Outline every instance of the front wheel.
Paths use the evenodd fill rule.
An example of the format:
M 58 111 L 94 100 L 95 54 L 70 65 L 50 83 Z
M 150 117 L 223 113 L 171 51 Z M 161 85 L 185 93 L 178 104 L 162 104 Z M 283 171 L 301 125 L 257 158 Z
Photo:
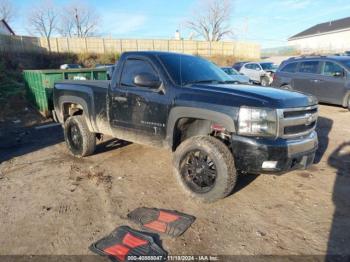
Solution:
M 78 157 L 82 157 L 90 155 L 94 152 L 96 145 L 96 137 L 94 133 L 90 132 L 86 123 L 85 118 L 81 115 L 76 116 L 72 116 L 67 119 L 64 125 L 64 135 L 67 146 L 70 151 L 74 156 Z
M 349 112 L 350 110 L 350 96 L 349 94 L 347 105 Z
M 226 145 L 214 137 L 206 136 L 196 136 L 185 140 L 176 150 L 174 157 L 174 167 L 178 180 L 188 194 L 204 202 L 212 202 L 225 197 L 231 193 L 236 183 L 237 175 L 232 154 Z

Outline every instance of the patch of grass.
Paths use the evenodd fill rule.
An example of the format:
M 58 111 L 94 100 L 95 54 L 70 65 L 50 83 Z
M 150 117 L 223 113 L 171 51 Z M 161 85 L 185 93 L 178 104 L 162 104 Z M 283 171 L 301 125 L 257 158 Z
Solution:
M 24 95 L 25 93 L 24 85 L 22 80 L 22 76 L 20 72 L 6 66 L 6 62 L 2 58 L 0 61 L 0 103 L 5 103 L 8 98 L 15 95 Z

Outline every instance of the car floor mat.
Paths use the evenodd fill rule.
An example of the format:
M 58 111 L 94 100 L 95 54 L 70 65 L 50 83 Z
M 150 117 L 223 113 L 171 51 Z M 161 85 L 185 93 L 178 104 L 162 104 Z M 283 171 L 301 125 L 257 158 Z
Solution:
M 111 261 L 119 262 L 126 261 L 131 261 L 137 259 L 136 257 L 145 256 L 153 256 L 157 257 L 157 261 L 162 261 L 166 260 L 167 252 L 163 249 L 156 243 L 154 238 L 149 234 L 134 230 L 127 226 L 120 226 L 107 236 L 90 245 L 89 249 L 93 252 L 100 255 L 109 257 Z
M 179 211 L 161 209 L 141 207 L 134 210 L 128 214 L 128 218 L 132 221 L 138 224 L 145 230 L 158 233 L 166 234 L 172 237 L 177 237 L 183 234 L 191 225 L 195 221 L 195 217 L 193 216 L 178 212 Z

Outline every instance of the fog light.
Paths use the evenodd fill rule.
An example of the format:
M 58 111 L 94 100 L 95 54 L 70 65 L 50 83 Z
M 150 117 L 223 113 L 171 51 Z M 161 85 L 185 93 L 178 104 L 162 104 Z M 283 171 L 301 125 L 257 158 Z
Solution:
M 276 161 L 264 161 L 262 165 L 262 168 L 265 169 L 275 169 L 277 165 L 278 162 Z

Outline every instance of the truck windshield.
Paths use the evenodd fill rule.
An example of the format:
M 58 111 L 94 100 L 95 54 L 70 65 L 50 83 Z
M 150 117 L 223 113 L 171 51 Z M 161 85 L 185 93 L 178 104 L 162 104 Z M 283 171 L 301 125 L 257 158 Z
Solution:
M 193 56 L 186 55 L 172 54 L 162 54 L 158 56 L 162 62 L 167 70 L 171 77 L 177 85 L 183 86 L 198 83 L 208 83 L 223 84 L 232 82 L 232 80 L 222 69 L 210 62 L 202 58 Z

